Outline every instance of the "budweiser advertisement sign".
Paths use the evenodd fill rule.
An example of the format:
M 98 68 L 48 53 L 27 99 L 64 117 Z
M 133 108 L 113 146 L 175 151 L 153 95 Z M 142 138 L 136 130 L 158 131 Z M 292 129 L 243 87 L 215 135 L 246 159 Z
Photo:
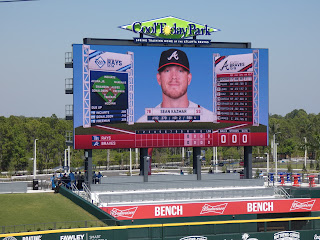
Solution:
M 302 210 L 311 211 L 313 207 L 316 200 L 311 200 L 309 201 L 294 201 L 291 206 L 290 211 L 297 210 Z
M 222 204 L 213 204 L 215 205 L 205 204 L 202 208 L 202 209 L 200 213 L 200 215 L 210 213 L 212 212 L 213 213 L 223 214 L 228 204 L 229 203 L 226 203 Z
M 133 218 L 138 207 L 133 207 L 131 208 L 124 209 L 112 208 L 112 210 L 110 212 L 111 215 L 116 218 L 126 218 L 131 219 Z
M 124 206 L 102 207 L 100 208 L 119 220 L 138 219 L 166 218 L 179 217 L 207 216 L 222 215 L 256 214 L 273 213 L 320 211 L 319 199 L 309 199 L 284 199 L 272 200 L 250 201 L 237 201 L 194 203 L 172 204 L 141 205 L 131 206 Z

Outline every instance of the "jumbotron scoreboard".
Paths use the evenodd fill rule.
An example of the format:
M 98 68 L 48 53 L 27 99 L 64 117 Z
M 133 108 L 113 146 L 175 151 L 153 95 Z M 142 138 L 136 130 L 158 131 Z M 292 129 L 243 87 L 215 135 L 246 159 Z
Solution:
M 182 147 L 243 146 L 266 146 L 268 141 L 268 49 L 207 48 L 128 45 L 95 45 L 73 44 L 74 97 L 74 149 L 138 148 L 161 147 Z M 189 107 L 162 108 L 161 105 L 164 92 L 157 79 L 159 60 L 161 53 L 172 48 L 178 49 L 186 53 L 190 64 L 191 82 L 185 90 L 189 101 Z

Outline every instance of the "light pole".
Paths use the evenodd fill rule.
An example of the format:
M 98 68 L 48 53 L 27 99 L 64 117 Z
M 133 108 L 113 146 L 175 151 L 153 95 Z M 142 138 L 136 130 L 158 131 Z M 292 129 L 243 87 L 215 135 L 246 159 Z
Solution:
M 36 179 L 36 141 L 39 139 L 35 139 L 34 142 L 34 159 L 33 174 L 33 179 Z
M 306 147 L 307 143 L 307 139 L 308 138 L 304 137 L 305 143 L 305 157 L 304 161 L 305 165 L 305 169 L 307 166 L 307 159 L 306 161 L 307 157 L 307 145 Z
M 276 134 L 280 134 L 282 132 L 277 132 L 273 134 L 273 155 L 275 163 L 275 181 L 277 181 L 278 170 L 277 167 L 277 147 L 276 138 Z
M 215 170 L 217 173 L 218 169 L 218 162 L 217 158 L 218 160 L 217 153 L 217 147 L 213 147 L 213 163 L 215 166 Z
M 68 174 L 70 174 L 71 166 L 71 155 L 70 146 L 68 146 Z
M 130 176 L 132 176 L 132 151 L 130 147 Z
M 63 170 L 64 168 L 64 173 L 67 173 L 67 169 L 66 166 L 68 165 L 67 162 L 67 153 L 68 149 L 65 149 L 65 156 L 64 161 L 64 165 Z
M 269 175 L 269 153 L 268 152 L 264 153 L 266 154 L 267 162 L 267 178 Z

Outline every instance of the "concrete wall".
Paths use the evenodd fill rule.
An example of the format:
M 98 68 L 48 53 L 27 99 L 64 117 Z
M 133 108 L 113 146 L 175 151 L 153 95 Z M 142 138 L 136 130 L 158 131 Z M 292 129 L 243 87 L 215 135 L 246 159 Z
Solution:
M 1 182 L 0 185 L 0 193 L 26 193 L 27 191 L 27 182 Z

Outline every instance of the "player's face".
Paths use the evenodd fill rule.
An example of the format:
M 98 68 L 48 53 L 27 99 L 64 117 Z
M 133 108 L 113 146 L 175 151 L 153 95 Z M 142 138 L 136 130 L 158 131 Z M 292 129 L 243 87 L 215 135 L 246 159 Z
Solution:
M 174 66 L 169 66 L 167 67 L 161 72 L 157 74 L 157 80 L 162 89 L 163 94 L 164 94 L 169 97 L 175 99 L 177 99 L 181 97 L 187 93 L 187 89 L 189 84 L 190 84 L 192 76 L 189 72 L 182 67 L 173 65 Z

